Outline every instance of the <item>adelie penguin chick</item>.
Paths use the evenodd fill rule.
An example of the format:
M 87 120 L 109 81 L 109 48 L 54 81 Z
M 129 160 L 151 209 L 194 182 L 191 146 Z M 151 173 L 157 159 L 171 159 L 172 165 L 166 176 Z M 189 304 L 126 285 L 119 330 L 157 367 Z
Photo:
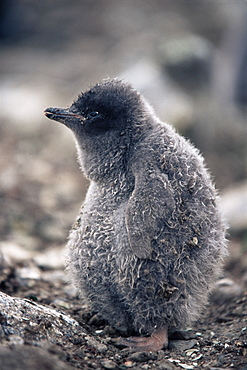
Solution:
M 144 98 L 131 85 L 116 79 L 100 83 L 80 95 L 70 108 L 47 108 L 44 114 L 49 118 L 60 122 L 70 128 L 75 136 L 80 165 L 86 177 L 91 181 L 86 198 L 78 219 L 70 234 L 68 245 L 67 267 L 75 284 L 91 304 L 93 309 L 101 314 L 109 323 L 125 333 L 134 333 L 138 336 L 120 339 L 120 343 L 140 351 L 155 351 L 167 346 L 169 330 L 183 328 L 197 318 L 220 271 L 223 257 L 226 255 L 225 224 L 218 207 L 216 192 L 198 151 L 169 125 L 160 121 Z

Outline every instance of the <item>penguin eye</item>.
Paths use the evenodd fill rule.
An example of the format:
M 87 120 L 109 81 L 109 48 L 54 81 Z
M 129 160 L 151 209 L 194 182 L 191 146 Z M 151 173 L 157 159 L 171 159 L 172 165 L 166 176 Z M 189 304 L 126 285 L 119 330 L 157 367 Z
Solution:
M 99 116 L 100 115 L 99 112 L 95 111 L 91 111 L 93 112 L 89 112 L 87 115 L 87 118 L 91 119 L 89 118 L 95 118 Z

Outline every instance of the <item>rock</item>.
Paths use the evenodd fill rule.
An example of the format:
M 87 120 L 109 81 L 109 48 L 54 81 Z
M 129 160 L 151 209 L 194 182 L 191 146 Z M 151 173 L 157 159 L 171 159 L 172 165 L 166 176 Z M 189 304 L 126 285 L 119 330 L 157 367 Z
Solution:
M 215 285 L 214 291 L 212 293 L 210 300 L 215 303 L 221 303 L 226 302 L 232 299 L 233 298 L 240 296 L 242 292 L 242 290 L 241 286 L 229 278 L 225 278 L 218 280 Z
M 113 361 L 111 360 L 105 359 L 101 361 L 101 365 L 106 369 L 116 369 L 118 368 L 117 364 Z
M 189 349 L 193 347 L 197 344 L 197 341 L 193 339 L 189 340 L 171 340 L 169 343 L 168 348 L 172 350 L 183 351 Z
M 138 90 L 151 102 L 155 102 L 155 110 L 159 116 L 167 122 L 171 122 L 177 129 L 184 130 L 189 128 L 193 122 L 193 106 L 192 102 L 187 95 L 177 88 L 173 83 L 160 69 L 158 63 L 151 59 L 144 58 L 139 60 L 133 64 L 126 70 L 121 73 L 120 77 L 127 81 L 131 81 L 134 86 Z
M 11 266 L 10 265 L 7 261 L 1 250 L 0 251 L 0 284 L 4 282 L 9 275 L 11 274 L 12 270 Z
M 55 298 L 57 299 L 54 299 L 52 303 L 56 306 L 68 309 L 71 307 L 70 302 L 65 299 Z
M 99 352 L 103 353 L 107 351 L 107 346 L 94 338 L 92 336 L 88 336 L 84 338 L 86 339 L 88 344 L 93 347 Z
M 85 331 L 80 327 L 78 322 L 70 317 L 59 312 L 54 309 L 34 303 L 34 302 L 19 298 L 11 297 L 4 293 L 0 292 L 0 313 L 2 328 L 1 336 L 6 339 L 2 343 L 9 341 L 11 335 L 13 334 L 26 340 L 38 342 L 45 339 L 53 343 L 59 343 L 62 339 L 63 336 L 72 337 L 76 335 L 86 335 Z
M 134 366 L 134 362 L 130 360 L 126 360 L 128 361 L 125 361 L 123 365 L 127 368 L 130 368 Z
M 34 279 L 32 280 L 37 280 L 41 279 L 41 272 L 38 268 L 38 267 L 32 264 L 27 264 L 27 266 L 24 266 L 16 269 L 16 275 L 19 279 L 23 280 Z
M 1 347 L 0 350 L 0 366 L 1 370 L 48 370 L 72 370 L 73 368 L 67 364 L 58 359 L 57 357 L 42 349 L 41 348 L 24 346 L 18 346 L 13 348 Z
M 51 248 L 50 248 L 46 251 L 34 257 L 34 261 L 38 264 L 37 265 L 43 268 L 54 269 L 63 269 L 64 267 L 64 246 L 59 246 Z
M 227 220 L 229 224 L 232 233 L 238 233 L 242 231 L 247 230 L 247 181 L 243 181 L 242 183 L 238 183 L 234 184 L 228 189 L 223 192 L 221 196 L 221 206 Z
M 149 360 L 157 360 L 158 358 L 158 354 L 154 352 L 136 352 L 128 356 L 128 360 L 138 362 L 145 362 Z
M 161 370 L 174 370 L 178 369 L 173 363 L 168 360 L 165 360 L 165 359 L 161 361 L 158 365 L 158 369 Z
M 188 33 L 187 35 L 167 41 L 167 40 L 161 45 L 160 50 L 161 63 L 175 81 L 179 82 L 184 88 L 189 89 L 193 88 L 196 89 L 203 87 L 209 83 L 210 78 L 212 54 L 212 46 L 206 39 Z
M 22 262 L 35 256 L 36 252 L 32 250 L 28 250 L 26 249 L 18 243 L 14 241 L 4 241 L 0 243 L 0 250 L 7 262 L 11 264 L 13 262 Z
M 21 336 L 17 335 L 11 335 L 10 337 L 9 335 L 9 340 L 10 344 L 15 346 L 19 345 L 19 346 L 24 344 L 24 340 Z

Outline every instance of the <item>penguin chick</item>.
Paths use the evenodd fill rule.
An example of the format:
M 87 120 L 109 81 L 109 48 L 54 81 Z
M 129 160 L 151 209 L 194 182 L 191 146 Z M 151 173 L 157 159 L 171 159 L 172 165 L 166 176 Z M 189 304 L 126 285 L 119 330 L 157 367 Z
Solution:
M 120 339 L 120 343 L 133 348 L 138 351 L 156 351 L 168 345 L 168 334 L 171 330 L 183 328 L 195 320 L 206 303 L 208 294 L 220 272 L 223 258 L 226 254 L 225 223 L 219 210 L 217 195 L 201 156 L 198 151 L 169 125 L 160 121 L 146 101 L 130 84 L 115 79 L 105 81 L 96 85 L 84 93 L 67 109 L 49 108 L 44 111 L 48 118 L 61 122 L 72 130 L 75 137 L 79 160 L 83 172 L 90 181 L 90 185 L 78 219 L 70 234 L 67 250 L 67 268 L 76 286 L 90 302 L 93 309 L 98 312 L 112 325 L 125 334 L 130 333 L 138 336 Z

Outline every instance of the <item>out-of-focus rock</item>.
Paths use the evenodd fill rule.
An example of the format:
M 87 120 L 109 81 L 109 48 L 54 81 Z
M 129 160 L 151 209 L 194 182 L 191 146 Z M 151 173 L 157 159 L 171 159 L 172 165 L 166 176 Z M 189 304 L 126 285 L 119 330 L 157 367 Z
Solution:
M 49 248 L 48 250 L 43 252 L 39 254 L 34 257 L 34 261 L 38 264 L 37 265 L 43 268 L 54 269 L 63 269 L 64 267 L 64 248 L 59 246 L 57 247 Z
M 231 233 L 238 233 L 247 230 L 247 181 L 244 182 L 237 184 L 232 185 L 231 187 L 223 192 L 221 198 L 221 206 L 229 225 Z
M 41 273 L 40 269 L 31 263 L 26 266 L 21 267 L 16 269 L 16 276 L 22 280 L 29 280 L 29 279 L 33 280 L 37 280 L 41 279 Z
M 4 257 L 8 262 L 8 263 L 15 262 L 22 262 L 29 259 L 33 258 L 35 256 L 36 252 L 32 250 L 28 250 L 26 249 L 21 245 L 16 242 L 12 241 L 4 241 L 0 243 L 0 250 Z
M 209 81 L 210 81 L 212 53 L 213 49 L 211 44 L 205 39 L 192 34 L 188 34 L 183 37 L 178 37 L 162 43 L 160 47 L 160 56 L 162 65 L 172 78 L 175 81 L 188 90 L 195 89 L 197 90 L 208 85 Z
M 10 265 L 3 254 L 1 250 L 0 251 L 0 284 L 2 284 L 11 273 L 12 271 L 12 269 Z
M 172 124 L 177 128 L 181 130 L 188 129 L 193 122 L 193 102 L 190 97 L 177 88 L 167 74 L 163 73 L 158 62 L 150 58 L 143 58 L 129 66 L 130 67 L 121 73 L 120 77 L 132 83 L 138 91 L 140 91 L 145 97 L 154 107 L 157 114 L 161 119 Z
M 101 362 L 101 364 L 103 367 L 103 368 L 111 370 L 117 369 L 119 368 L 115 362 L 111 360 L 105 359 L 104 358 Z
M 161 370 L 178 370 L 178 367 L 175 365 L 170 361 L 166 359 L 163 359 L 159 364 L 159 365 L 158 369 Z
M 218 280 L 215 285 L 214 291 L 212 293 L 210 300 L 216 303 L 219 303 L 226 302 L 232 299 L 241 295 L 242 291 L 242 289 L 240 285 L 229 278 L 224 278 L 219 280 Z

